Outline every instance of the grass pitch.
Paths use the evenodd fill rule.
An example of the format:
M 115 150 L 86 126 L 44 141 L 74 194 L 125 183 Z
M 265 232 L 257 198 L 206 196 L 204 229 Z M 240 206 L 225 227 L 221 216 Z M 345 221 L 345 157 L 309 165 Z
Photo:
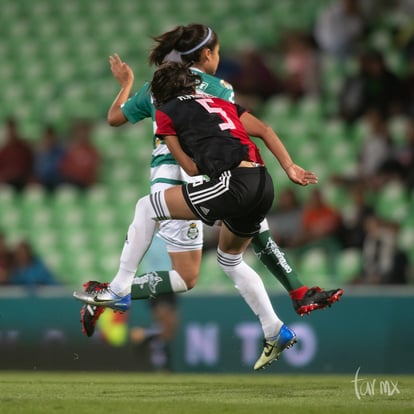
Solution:
M 178 414 L 281 413 L 290 412 L 311 414 L 316 413 L 403 413 L 414 412 L 414 376 L 364 376 L 364 380 L 358 383 L 359 400 L 356 395 L 355 386 L 351 375 L 336 376 L 316 375 L 299 376 L 255 373 L 241 375 L 171 374 L 115 373 L 0 372 L 0 414 L 44 414 L 59 413 L 64 414 L 103 413 Z M 383 388 L 384 380 L 392 386 Z

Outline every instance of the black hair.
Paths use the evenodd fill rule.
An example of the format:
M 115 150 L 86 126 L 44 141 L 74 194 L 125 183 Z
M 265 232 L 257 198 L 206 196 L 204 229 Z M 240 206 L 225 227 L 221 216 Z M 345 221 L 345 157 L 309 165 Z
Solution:
M 175 97 L 185 95 L 191 95 L 195 93 L 197 85 L 198 85 L 202 82 L 200 75 L 191 71 L 188 64 L 186 64 L 175 62 L 167 62 L 159 67 L 154 74 L 151 83 L 151 90 L 154 100 L 154 104 L 157 108 Z
M 198 45 L 202 44 L 201 47 L 188 54 L 180 55 L 181 58 L 184 63 L 188 63 L 199 62 L 202 50 L 206 48 L 213 49 L 218 43 L 218 35 L 206 25 L 195 23 L 191 23 L 193 24 L 177 26 L 172 30 L 152 38 L 157 43 L 150 52 L 148 60 L 150 64 L 153 64 L 159 66 L 164 62 L 166 56 L 173 50 L 175 50 L 179 53 L 184 53 L 191 50 Z M 205 44 L 201 43 L 208 38 L 210 32 L 211 30 L 211 36 Z

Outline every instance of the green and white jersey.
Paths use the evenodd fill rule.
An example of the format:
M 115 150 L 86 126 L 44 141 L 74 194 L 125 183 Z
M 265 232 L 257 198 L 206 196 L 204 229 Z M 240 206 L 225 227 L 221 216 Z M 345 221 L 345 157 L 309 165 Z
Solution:
M 170 153 L 166 144 L 153 135 L 153 148 L 151 162 L 151 186 L 157 183 L 163 183 L 173 185 L 180 185 L 192 179 L 184 172 Z M 147 81 L 134 96 L 131 97 L 123 104 L 122 109 L 123 113 L 130 123 L 136 123 L 146 118 L 151 118 L 153 123 L 153 128 L 154 134 L 156 129 L 155 118 L 155 109 L 150 91 L 150 85 Z M 198 92 L 207 93 L 234 103 L 234 91 L 232 85 L 212 75 L 206 74 L 194 68 L 192 70 L 198 73 L 202 78 L 202 82 L 198 89 Z
M 215 76 L 204 73 L 199 70 L 195 68 L 192 68 L 192 71 L 199 74 L 202 78 L 202 82 L 197 89 L 197 92 L 206 93 L 214 96 L 234 103 L 234 90 L 232 85 L 221 79 Z

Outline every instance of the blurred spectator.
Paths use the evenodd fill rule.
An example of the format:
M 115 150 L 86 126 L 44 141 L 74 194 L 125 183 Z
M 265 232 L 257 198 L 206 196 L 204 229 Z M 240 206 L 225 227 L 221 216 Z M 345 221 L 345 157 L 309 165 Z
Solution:
M 366 20 L 375 22 L 380 21 L 388 14 L 395 13 L 395 9 L 398 8 L 398 3 L 402 3 L 403 0 L 358 0 L 358 6 L 362 14 Z
M 169 371 L 173 371 L 173 362 L 171 359 L 171 345 L 178 330 L 179 322 L 179 315 L 178 300 L 176 294 L 170 294 L 150 299 L 151 312 L 154 320 L 154 325 L 147 328 L 136 326 L 131 327 L 130 332 L 130 338 L 132 343 L 137 346 L 143 343 L 147 343 L 149 347 L 151 364 L 155 370 Z
M 299 32 L 287 33 L 284 43 L 286 46 L 283 68 L 284 74 L 283 84 L 285 93 L 295 100 L 305 95 L 318 95 L 320 92 L 320 71 L 319 60 L 315 49 L 314 49 L 310 39 L 307 34 Z
M 408 116 L 414 118 L 414 50 L 413 53 L 408 60 L 407 65 L 407 71 L 402 79 L 403 101 L 403 112 Z
M 337 239 L 341 224 L 341 217 L 339 212 L 325 200 L 323 194 L 320 189 L 313 189 L 310 193 L 307 201 L 304 206 L 302 214 L 302 225 L 303 229 L 302 236 L 302 243 L 305 243 L 317 241 L 323 241 L 327 239 Z
M 12 262 L 12 253 L 7 243 L 6 238 L 4 234 L 0 232 L 0 285 L 4 285 L 9 283 L 10 274 L 11 270 Z
M 240 64 L 238 60 L 237 54 L 229 53 L 231 54 L 220 55 L 220 62 L 215 75 L 216 76 L 231 83 L 232 83 L 238 74 L 240 70 Z
M 330 3 L 327 7 L 320 10 L 315 23 L 314 36 L 318 46 L 325 53 L 331 55 L 341 60 L 354 53 L 365 31 L 366 24 L 363 16 L 359 8 L 359 0 L 338 0 Z
M 324 197 L 323 192 L 319 189 L 313 189 L 309 194 L 308 198 L 303 208 L 301 220 L 302 228 L 302 233 L 299 238 L 299 242 L 297 252 L 300 256 L 308 250 L 316 247 L 321 249 L 325 252 L 327 259 L 328 272 L 333 275 L 337 272 L 337 255 L 341 247 L 340 243 L 341 217 L 340 212 L 333 207 Z
M 394 25 L 395 39 L 395 44 L 402 52 L 405 57 L 409 59 L 414 57 L 414 25 L 412 16 L 414 16 L 414 2 L 411 0 L 400 0 L 394 3 L 394 8 L 393 12 L 394 16 L 399 16 L 395 21 Z
M 244 50 L 238 58 L 234 60 L 233 69 L 233 77 L 226 79 L 231 83 L 235 90 L 237 102 L 249 108 L 253 108 L 270 97 L 282 91 L 282 83 L 278 77 L 268 65 L 264 56 L 259 50 L 249 48 Z
M 397 163 L 399 168 L 401 168 L 401 174 L 404 181 L 409 190 L 414 190 L 414 118 L 408 118 L 407 121 L 405 135 L 405 140 L 403 144 L 395 150 L 394 158 Z
M 297 194 L 292 188 L 285 188 L 277 198 L 276 209 L 271 212 L 267 217 L 269 224 L 269 226 L 272 231 L 274 239 L 280 247 L 285 248 L 293 247 L 299 242 L 299 237 L 302 233 L 301 216 L 302 218 L 302 206 L 298 199 Z
M 365 227 L 366 235 L 363 246 L 362 263 L 363 268 L 361 276 L 355 280 L 356 283 L 377 284 L 403 284 L 407 283 L 409 262 L 406 253 L 400 250 L 398 246 L 398 236 L 399 228 L 397 224 L 382 220 L 372 214 L 365 222 Z
M 65 153 L 65 149 L 55 128 L 48 124 L 44 129 L 43 134 L 36 147 L 35 148 L 35 165 L 34 170 L 35 180 L 49 190 L 52 190 L 63 181 L 60 170 L 60 163 Z
M 70 138 L 71 140 L 63 157 L 60 166 L 60 170 L 65 182 L 83 188 L 88 188 L 97 182 L 99 176 L 100 160 L 100 154 L 92 142 L 90 137 L 93 125 L 87 121 L 78 121 L 73 124 Z
M 341 210 L 342 220 L 342 226 L 340 234 L 341 243 L 343 248 L 362 248 L 365 237 L 365 220 L 369 217 L 374 214 L 374 210 L 370 204 L 366 201 L 366 192 L 363 186 L 359 184 L 353 184 L 348 189 L 350 194 L 351 204 L 349 208 Z
M 393 150 L 393 143 L 388 129 L 387 122 L 379 111 L 374 109 L 372 109 L 367 112 L 365 116 L 368 126 L 368 130 L 367 134 L 364 138 L 359 152 L 358 169 L 358 177 L 362 182 L 364 184 L 375 187 L 378 185 L 378 173 L 383 164 L 390 158 Z
M 386 117 L 394 113 L 398 113 L 402 109 L 403 97 L 400 79 L 387 66 L 381 53 L 376 51 L 368 51 L 359 55 L 358 59 L 358 72 L 354 75 L 349 76 L 344 79 L 339 99 L 340 115 L 345 121 L 351 123 L 371 109 L 377 109 Z
M 40 257 L 36 255 L 30 243 L 26 240 L 22 240 L 17 245 L 13 254 L 13 266 L 10 277 L 10 284 L 15 285 L 23 285 L 27 287 L 32 288 L 38 285 L 53 285 L 57 284 L 55 277 L 47 267 Z
M 135 346 L 139 346 L 144 343 L 148 344 L 150 355 L 151 364 L 155 370 L 169 371 L 173 371 L 173 362 L 171 359 L 171 346 L 178 330 L 180 321 L 179 300 L 176 294 L 172 293 L 166 295 L 150 298 L 149 303 L 153 320 L 153 324 L 149 327 L 132 326 L 130 330 L 130 340 Z M 171 266 L 171 261 L 169 256 L 166 251 L 165 242 L 159 237 L 155 236 L 151 245 L 140 266 L 140 271 L 147 272 L 155 268 L 167 268 Z
M 398 0 L 397 2 L 393 2 L 394 7 L 401 13 L 404 15 L 413 16 L 414 14 L 414 3 L 411 1 L 413 0 Z
M 0 148 L 0 182 L 10 184 L 18 190 L 20 190 L 24 188 L 32 176 L 33 170 L 33 151 L 29 143 L 19 135 L 17 122 L 13 117 L 6 120 L 5 140 Z

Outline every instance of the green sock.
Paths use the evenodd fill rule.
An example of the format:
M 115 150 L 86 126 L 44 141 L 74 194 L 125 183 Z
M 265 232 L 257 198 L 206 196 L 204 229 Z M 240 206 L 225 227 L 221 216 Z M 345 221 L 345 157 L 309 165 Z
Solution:
M 131 296 L 131 300 L 140 299 L 146 299 L 150 297 L 155 297 L 164 294 L 174 292 L 171 284 L 169 271 L 160 271 L 156 272 L 154 271 L 135 276 L 132 283 Z
M 299 280 L 297 275 L 287 261 L 283 252 L 279 248 L 273 239 L 272 239 L 269 231 L 267 230 L 257 234 L 252 240 L 252 244 L 255 254 L 259 259 L 278 280 L 285 288 L 289 292 L 305 285 Z

